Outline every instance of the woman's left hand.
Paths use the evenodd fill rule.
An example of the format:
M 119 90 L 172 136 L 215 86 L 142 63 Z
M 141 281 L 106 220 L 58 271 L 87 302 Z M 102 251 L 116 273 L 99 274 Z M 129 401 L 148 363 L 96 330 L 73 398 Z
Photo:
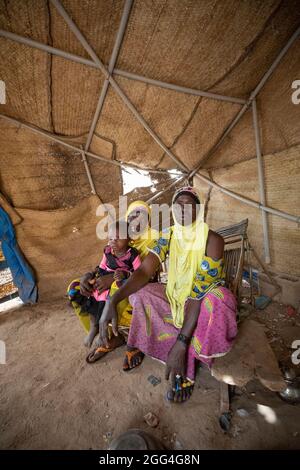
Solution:
M 94 287 L 98 290 L 99 293 L 101 293 L 106 290 L 110 289 L 111 286 L 114 280 L 114 278 L 113 274 L 107 274 L 96 279 Z
M 114 280 L 117 281 L 121 281 L 125 279 L 126 277 L 126 275 L 124 271 L 120 270 L 116 270 L 114 274 Z
M 172 388 L 176 389 L 175 388 L 175 383 L 176 375 L 178 375 L 185 379 L 186 369 L 186 364 L 187 356 L 186 358 L 187 349 L 186 345 L 180 341 L 176 341 L 174 345 L 169 352 L 166 364 L 166 376 L 167 381 L 171 375 Z

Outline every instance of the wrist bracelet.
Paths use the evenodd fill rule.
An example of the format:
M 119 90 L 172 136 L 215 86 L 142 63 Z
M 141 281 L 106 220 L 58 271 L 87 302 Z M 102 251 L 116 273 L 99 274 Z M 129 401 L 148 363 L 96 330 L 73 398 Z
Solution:
M 179 333 L 177 337 L 177 340 L 180 341 L 186 345 L 189 345 L 191 340 L 191 338 L 184 335 L 185 334 Z

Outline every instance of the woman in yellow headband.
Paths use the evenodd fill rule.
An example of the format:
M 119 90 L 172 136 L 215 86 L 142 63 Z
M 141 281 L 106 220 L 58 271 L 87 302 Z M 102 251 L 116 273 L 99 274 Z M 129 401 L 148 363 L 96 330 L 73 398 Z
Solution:
M 138 200 L 131 203 L 128 208 L 126 215 L 126 219 L 132 229 L 130 234 L 131 238 L 130 245 L 138 250 L 141 260 L 145 258 L 148 253 L 148 248 L 153 242 L 159 238 L 159 232 L 150 227 L 151 221 L 151 208 L 146 202 Z M 95 271 L 85 274 L 81 279 L 77 279 L 71 282 L 67 291 L 69 299 L 80 322 L 86 332 L 89 333 L 90 329 L 90 318 L 88 314 L 88 310 L 97 308 L 95 299 L 90 298 L 93 287 L 91 282 L 95 276 Z M 107 346 L 99 345 L 87 356 L 87 362 L 91 363 L 100 359 L 103 355 L 121 345 L 124 344 L 124 338 L 121 334 L 118 338 L 111 334 Z M 125 297 L 119 304 L 117 309 L 118 313 L 118 324 L 119 328 L 128 330 L 132 316 L 132 308 L 128 301 Z M 119 289 L 114 281 L 113 275 L 106 275 L 101 278 L 101 287 L 98 281 L 98 286 L 104 289 L 110 289 L 110 297 Z M 84 344 L 88 347 L 93 346 L 88 334 Z M 89 303 L 94 303 L 90 307 Z
M 131 245 L 139 251 L 140 257 L 142 260 L 145 258 L 149 251 L 148 249 L 151 244 L 152 247 L 152 241 L 159 239 L 159 232 L 151 227 L 151 208 L 147 203 L 140 200 L 138 200 L 131 203 L 128 208 L 126 215 L 126 219 L 130 225 L 132 238 Z

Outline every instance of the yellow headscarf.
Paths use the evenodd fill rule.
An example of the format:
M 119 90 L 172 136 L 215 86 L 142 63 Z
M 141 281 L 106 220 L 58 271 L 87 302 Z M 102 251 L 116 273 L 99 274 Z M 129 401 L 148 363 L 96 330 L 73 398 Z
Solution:
M 149 254 L 148 248 L 155 239 L 156 241 L 159 237 L 159 233 L 157 230 L 150 228 L 151 218 L 151 209 L 149 205 L 145 202 L 140 200 L 136 200 L 130 204 L 126 213 L 126 221 L 131 212 L 139 210 L 143 210 L 147 212 L 149 217 L 149 224 L 148 226 L 138 239 L 131 240 L 130 245 L 138 250 L 142 260 Z
M 192 289 L 195 276 L 201 264 L 205 251 L 209 228 L 204 221 L 204 207 L 202 203 L 195 221 L 191 225 L 184 226 L 177 222 L 174 212 L 174 202 L 179 193 L 186 192 L 190 192 L 201 201 L 199 193 L 195 188 L 188 187 L 182 188 L 174 194 L 172 204 L 172 210 L 174 222 L 173 230 L 169 252 L 169 266 L 167 287 L 166 292 L 171 308 L 174 325 L 178 328 L 182 328 L 184 317 L 184 307 L 186 299 L 190 296 Z

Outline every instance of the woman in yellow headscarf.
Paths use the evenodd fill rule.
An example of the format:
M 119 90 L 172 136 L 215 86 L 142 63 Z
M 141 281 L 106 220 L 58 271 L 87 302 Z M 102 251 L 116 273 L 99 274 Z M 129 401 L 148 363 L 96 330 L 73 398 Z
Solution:
M 129 244 L 138 250 L 141 259 L 143 260 L 149 252 L 149 246 L 153 244 L 153 242 L 159 238 L 159 232 L 151 227 L 151 208 L 145 201 L 138 200 L 131 203 L 128 208 L 126 215 L 126 219 L 130 226 L 132 242 Z
M 166 378 L 171 377 L 171 385 L 168 395 L 169 400 L 180 402 L 187 400 L 191 396 L 195 375 L 195 358 L 210 366 L 214 357 L 226 354 L 230 349 L 237 332 L 236 315 L 236 300 L 233 294 L 224 286 L 223 265 L 224 241 L 222 237 L 210 229 L 203 219 L 203 208 L 198 191 L 191 187 L 184 187 L 177 191 L 173 197 L 172 206 L 174 225 L 161 233 L 159 239 L 151 245 L 150 252 L 141 266 L 110 300 L 103 312 L 100 323 L 100 336 L 105 343 L 108 322 L 115 318 L 118 301 L 130 296 L 133 312 L 123 369 L 127 371 L 139 365 L 145 354 L 160 360 L 166 363 Z M 165 257 L 169 255 L 169 269 L 167 286 L 158 283 L 146 284 Z
M 138 250 L 141 260 L 143 260 L 148 253 L 148 247 L 154 243 L 159 237 L 159 232 L 151 228 L 151 208 L 145 201 L 134 201 L 129 206 L 126 215 L 126 219 L 132 228 L 131 233 L 132 238 L 130 245 Z M 95 299 L 89 297 L 93 288 L 90 282 L 95 278 L 94 271 L 85 274 L 81 279 L 77 279 L 71 282 L 67 291 L 69 299 L 80 322 L 86 332 L 89 333 L 90 329 L 90 317 L 88 313 L 90 309 L 94 311 L 97 307 Z M 125 343 L 122 335 L 116 338 L 110 334 L 110 344 L 106 347 L 99 344 L 87 357 L 87 362 L 92 363 L 99 359 L 106 353 Z M 118 325 L 120 329 L 128 330 L 132 316 L 132 308 L 128 301 L 125 297 L 118 305 Z M 109 295 L 111 296 L 119 289 L 113 279 L 113 275 L 107 275 L 102 277 L 103 288 L 110 289 Z M 90 348 L 92 344 L 88 334 L 85 340 L 85 345 Z

